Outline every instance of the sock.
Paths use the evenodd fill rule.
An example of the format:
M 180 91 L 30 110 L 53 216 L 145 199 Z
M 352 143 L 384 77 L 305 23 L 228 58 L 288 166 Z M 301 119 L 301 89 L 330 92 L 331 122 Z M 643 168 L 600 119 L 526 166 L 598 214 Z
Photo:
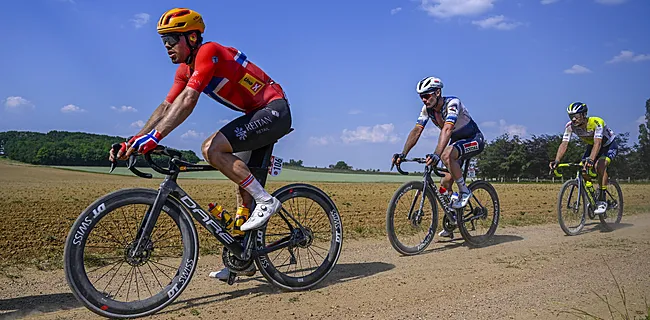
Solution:
M 266 191 L 261 185 L 255 178 L 252 174 L 248 174 L 250 175 L 240 183 L 240 186 L 250 193 L 253 198 L 254 198 L 256 202 L 270 202 L 272 196 L 266 192 Z
M 457 180 L 456 179 L 456 183 L 459 189 L 459 193 L 469 193 L 469 190 L 465 184 L 464 178 L 462 177 Z

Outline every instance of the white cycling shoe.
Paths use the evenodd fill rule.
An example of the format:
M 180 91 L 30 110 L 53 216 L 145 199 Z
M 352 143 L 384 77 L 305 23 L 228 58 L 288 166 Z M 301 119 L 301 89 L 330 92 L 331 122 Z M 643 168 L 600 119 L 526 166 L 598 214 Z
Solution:
M 219 280 L 224 281 L 228 281 L 229 276 L 231 271 L 226 267 L 221 270 L 217 272 L 210 272 L 209 277 L 218 279 Z M 256 268 L 254 262 L 250 267 L 243 271 L 239 272 L 236 273 L 236 276 L 246 276 L 250 277 L 256 274 Z
M 460 195 L 454 193 L 451 198 L 451 207 L 454 209 L 459 209 L 463 208 L 468 204 L 469 200 L 472 196 L 471 190 L 467 193 L 460 193 Z
M 241 231 L 246 231 L 260 228 L 268 221 L 273 214 L 280 210 L 281 206 L 281 202 L 273 196 L 270 202 L 263 202 L 257 203 L 255 208 L 250 215 L 248 219 L 240 228 Z
M 594 213 L 599 215 L 605 213 L 608 207 L 607 202 L 603 201 L 600 201 L 596 202 L 596 208 L 594 211 Z
M 453 232 L 449 232 L 443 229 L 438 235 L 441 237 L 443 237 L 452 238 L 453 236 Z

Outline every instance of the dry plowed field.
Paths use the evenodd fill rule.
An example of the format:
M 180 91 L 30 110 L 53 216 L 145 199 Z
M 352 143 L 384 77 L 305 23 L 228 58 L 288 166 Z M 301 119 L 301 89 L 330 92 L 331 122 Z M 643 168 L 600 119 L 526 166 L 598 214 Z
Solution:
M 464 245 L 462 240 L 442 241 L 437 237 L 422 255 L 402 257 L 390 246 L 385 235 L 385 214 L 387 203 L 400 183 L 312 183 L 331 195 L 341 213 L 344 231 L 343 251 L 335 269 L 325 281 L 310 291 L 289 293 L 274 289 L 258 272 L 253 278 L 241 278 L 232 287 L 207 277 L 208 273 L 221 268 L 218 243 L 204 230 L 200 231 L 201 257 L 191 283 L 176 302 L 152 317 L 156 319 L 241 319 L 253 317 L 265 319 L 343 318 L 408 319 L 572 319 L 576 308 L 607 319 L 611 318 L 608 306 L 599 296 L 612 304 L 615 319 L 621 319 L 616 310 L 629 313 L 630 318 L 647 314 L 644 296 L 650 301 L 650 214 L 650 185 L 622 185 L 625 201 L 625 215 L 620 226 L 611 232 L 603 232 L 596 223 L 587 226 L 582 234 L 574 237 L 566 237 L 557 224 L 555 206 L 560 184 L 495 184 L 500 198 L 502 217 L 494 241 L 487 247 L 472 249 Z M 66 284 L 61 265 L 63 243 L 71 225 L 82 210 L 101 195 L 121 188 L 136 187 L 157 188 L 160 181 L 130 177 L 95 174 L 16 164 L 3 161 L 0 165 L 0 251 L 0 318 L 71 319 L 93 319 L 98 317 L 83 307 L 73 296 Z M 202 207 L 214 200 L 232 209 L 235 205 L 234 186 L 225 181 L 182 180 L 178 182 Z M 615 280 L 625 289 L 626 307 L 622 303 Z M 271 192 L 284 184 L 273 181 L 268 187 Z

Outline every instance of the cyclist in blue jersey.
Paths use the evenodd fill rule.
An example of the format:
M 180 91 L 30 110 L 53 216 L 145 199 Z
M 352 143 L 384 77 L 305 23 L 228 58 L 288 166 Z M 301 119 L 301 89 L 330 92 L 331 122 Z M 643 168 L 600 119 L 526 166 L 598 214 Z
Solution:
M 427 155 L 427 165 L 436 165 L 441 160 L 449 170 L 451 174 L 446 174 L 441 180 L 442 187 L 451 192 L 453 181 L 457 183 L 458 193 L 451 193 L 451 206 L 456 209 L 465 207 L 472 195 L 463 178 L 460 164 L 465 160 L 481 153 L 484 148 L 484 137 L 478 126 L 471 117 L 468 111 L 459 98 L 452 96 L 442 96 L 443 82 L 438 78 L 432 76 L 422 79 L 417 83 L 416 90 L 424 104 L 415 126 L 411 131 L 406 141 L 402 152 L 397 154 L 393 155 L 393 163 L 399 163 L 415 145 L 429 120 L 441 130 L 436 148 L 433 153 Z M 438 235 L 450 238 L 451 233 L 444 230 Z

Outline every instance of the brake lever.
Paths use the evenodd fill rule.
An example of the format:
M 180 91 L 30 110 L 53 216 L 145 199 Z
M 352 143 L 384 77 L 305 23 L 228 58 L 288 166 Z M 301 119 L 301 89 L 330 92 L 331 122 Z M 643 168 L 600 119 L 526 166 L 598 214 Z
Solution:
M 137 160 L 137 155 L 134 151 L 134 153 L 132 153 L 127 161 L 127 168 L 130 169 L 136 164 Z
M 117 165 L 117 154 L 121 148 L 121 144 L 120 144 L 117 143 L 112 145 L 112 149 L 114 156 L 113 160 L 110 167 L 109 173 L 112 173 L 116 167 Z

